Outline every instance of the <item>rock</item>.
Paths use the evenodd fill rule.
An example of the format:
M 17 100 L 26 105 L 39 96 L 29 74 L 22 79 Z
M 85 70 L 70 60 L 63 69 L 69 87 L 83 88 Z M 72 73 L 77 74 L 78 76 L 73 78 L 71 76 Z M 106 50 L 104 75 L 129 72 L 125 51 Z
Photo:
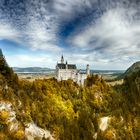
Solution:
M 0 102 L 0 111 L 5 110 L 9 112 L 8 122 L 11 122 L 15 120 L 16 119 L 16 115 L 15 111 L 12 110 L 12 104 L 10 103 Z
M 96 132 L 93 137 L 95 140 L 97 139 L 97 134 L 98 136 L 97 132 Z
M 45 130 L 39 127 L 35 124 L 32 122 L 33 123 L 29 123 L 25 129 L 25 136 L 26 136 L 28 140 L 34 140 L 35 137 L 37 137 L 41 139 L 44 138 L 51 140 L 55 140 L 54 139 L 48 130 Z
M 30 123 L 25 126 L 25 136 L 27 139 L 28 140 L 35 140 L 33 139 L 37 138 L 41 140 L 44 138 L 48 140 L 54 140 L 53 136 L 52 136 L 48 130 L 45 130 L 37 126 L 35 123 L 32 122 Z M 6 121 L 7 121 L 9 131 L 11 132 L 15 132 L 19 130 L 20 126 L 20 122 L 18 122 L 18 120 L 16 118 L 16 112 L 13 110 L 12 105 L 13 104 L 6 102 L 8 103 L 4 102 L 0 102 L 0 111 L 4 111 L 3 110 L 8 112 L 8 117 Z
M 105 131 L 106 130 L 108 126 L 108 122 L 110 118 L 111 117 L 103 117 L 102 116 L 101 121 L 99 125 L 99 127 L 101 131 Z

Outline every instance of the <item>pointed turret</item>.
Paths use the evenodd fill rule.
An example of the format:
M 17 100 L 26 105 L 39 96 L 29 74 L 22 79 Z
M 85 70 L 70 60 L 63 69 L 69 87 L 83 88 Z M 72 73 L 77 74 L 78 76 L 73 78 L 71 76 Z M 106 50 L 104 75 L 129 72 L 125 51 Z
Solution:
M 90 75 L 90 71 L 89 64 L 87 64 L 86 73 L 88 77 Z
M 66 60 L 66 69 L 68 69 L 68 64 Z
M 61 58 L 61 62 L 63 65 L 64 61 L 64 58 L 62 54 Z

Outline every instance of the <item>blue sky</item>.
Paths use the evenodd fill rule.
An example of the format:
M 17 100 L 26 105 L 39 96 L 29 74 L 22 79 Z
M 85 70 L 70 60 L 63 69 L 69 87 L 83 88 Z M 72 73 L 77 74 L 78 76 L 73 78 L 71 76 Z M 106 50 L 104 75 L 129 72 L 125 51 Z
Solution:
M 4 54 L 10 66 L 14 67 L 15 66 L 22 67 L 35 66 L 55 68 L 56 63 L 60 60 L 61 55 L 63 54 L 65 59 L 70 63 L 76 63 L 79 68 L 85 68 L 88 63 L 92 69 L 127 69 L 133 62 L 140 60 L 140 0 L 68 0 L 0 0 L 0 48 L 2 48 Z

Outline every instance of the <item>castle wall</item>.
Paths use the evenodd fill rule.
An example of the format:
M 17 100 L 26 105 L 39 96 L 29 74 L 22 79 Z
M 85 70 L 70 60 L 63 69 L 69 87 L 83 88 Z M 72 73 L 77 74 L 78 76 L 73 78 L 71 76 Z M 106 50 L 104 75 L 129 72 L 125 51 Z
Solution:
M 80 85 L 84 85 L 85 81 L 87 77 L 87 74 L 84 74 L 78 73 L 77 78 L 77 83 Z
M 75 81 L 76 81 L 76 71 L 78 70 L 73 69 L 75 70 L 63 69 L 58 69 L 57 74 L 57 79 L 58 81 L 71 79 Z
M 76 82 L 80 85 L 84 85 L 85 81 L 86 77 L 87 79 L 87 74 L 85 74 L 77 73 L 77 70 L 73 69 L 72 70 L 70 69 L 57 69 L 56 72 L 56 77 L 58 81 L 71 79 L 75 82 Z

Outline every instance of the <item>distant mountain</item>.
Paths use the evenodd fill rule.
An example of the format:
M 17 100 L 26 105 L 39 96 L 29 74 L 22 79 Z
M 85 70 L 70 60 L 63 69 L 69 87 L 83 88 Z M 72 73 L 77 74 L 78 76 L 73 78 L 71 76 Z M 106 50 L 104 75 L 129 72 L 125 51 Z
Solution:
M 106 75 L 110 75 L 108 74 L 113 75 L 119 75 L 125 72 L 124 70 L 92 70 L 89 72 L 96 74 L 98 74 L 103 75 L 101 74 Z
M 43 72 L 41 73 L 45 72 L 52 71 L 54 70 L 49 68 L 35 67 L 27 67 L 23 68 L 17 67 L 13 67 L 13 70 L 17 73 L 24 73 L 28 72 L 33 73 L 31 72 L 36 73 L 34 72 L 38 73 Z

